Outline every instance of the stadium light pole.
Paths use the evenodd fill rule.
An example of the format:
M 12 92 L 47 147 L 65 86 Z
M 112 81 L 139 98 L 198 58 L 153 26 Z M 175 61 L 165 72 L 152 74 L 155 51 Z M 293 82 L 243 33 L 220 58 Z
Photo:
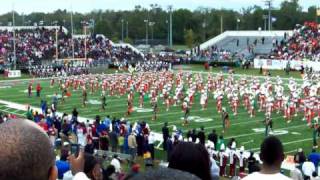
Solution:
M 220 19 L 220 27 L 221 35 L 223 32 L 223 28 L 224 30 L 223 25 L 223 16 L 221 14 Z
M 146 47 L 148 44 L 148 24 L 149 20 L 144 20 L 144 21 L 146 25 Z
M 82 23 L 84 31 L 84 37 L 85 35 L 84 39 L 85 37 L 84 42 L 85 54 L 84 52 L 85 57 L 84 57 L 86 61 L 87 59 L 87 30 L 88 22 L 84 21 L 80 22 Z
M 129 36 L 128 37 L 129 33 L 128 29 L 129 31 L 128 26 L 128 21 L 126 21 L 126 37 L 128 40 Z
M 169 36 L 169 45 L 172 49 L 173 42 L 172 35 L 172 14 L 173 6 L 171 5 L 168 6 L 169 14 L 169 31 L 170 29 L 169 33 L 170 31 Z
M 14 7 L 14 3 L 12 6 L 12 25 L 13 29 L 12 27 L 13 35 L 13 44 L 14 58 L 13 56 L 14 60 L 13 58 L 14 65 L 14 69 L 15 71 L 17 67 L 16 60 L 17 56 L 16 58 L 16 42 L 15 27 L 15 16 Z
M 170 31 L 169 22 L 170 21 L 166 20 L 167 28 L 167 46 L 170 46 Z
M 268 6 L 268 28 L 270 32 L 272 29 L 272 19 L 271 14 L 272 4 L 272 0 L 267 0 L 265 1 L 267 8 Z
M 153 28 L 155 24 L 155 22 L 149 22 L 149 25 L 151 29 L 151 38 L 152 42 L 151 40 L 152 43 L 150 44 L 153 44 L 154 38 L 154 28 Z
M 121 19 L 121 32 L 122 30 L 121 39 L 123 43 L 124 40 L 124 19 Z
M 75 56 L 74 55 L 75 48 L 74 50 L 75 47 L 74 46 L 74 36 L 73 38 L 74 34 L 73 19 L 73 10 L 71 5 L 70 22 L 71 20 L 71 33 L 72 47 L 72 58 L 74 61 Z
M 56 25 L 55 30 L 55 34 L 56 48 L 56 61 L 58 61 L 58 26 L 57 28 L 58 24 L 58 21 L 54 21 L 53 24 L 55 27 Z
M 206 39 L 206 30 L 207 24 L 205 20 L 202 24 L 203 30 L 204 31 L 203 36 L 203 41 L 207 40 Z
M 264 29 L 266 32 L 267 28 L 267 22 L 268 16 L 267 15 L 263 15 L 264 23 Z
M 237 22 L 237 31 L 239 31 L 239 25 L 241 21 L 238 17 Z

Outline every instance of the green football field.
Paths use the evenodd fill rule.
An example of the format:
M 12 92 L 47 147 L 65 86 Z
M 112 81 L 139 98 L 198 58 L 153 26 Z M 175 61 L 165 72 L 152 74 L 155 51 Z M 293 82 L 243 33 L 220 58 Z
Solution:
M 182 118 L 184 114 L 181 109 L 181 105 L 174 107 L 173 105 L 168 112 L 161 99 L 158 104 L 159 110 L 157 121 L 152 121 L 152 111 L 150 103 L 145 103 L 144 109 L 135 108 L 135 111 L 127 119 L 132 122 L 142 120 L 146 121 L 149 125 L 152 131 L 160 132 L 164 122 L 168 122 L 170 126 L 174 125 L 185 132 L 190 129 L 204 127 L 206 132 L 210 132 L 215 128 L 220 135 L 222 131 L 221 115 L 217 113 L 212 94 L 210 94 L 208 105 L 208 109 L 202 111 L 200 105 L 200 93 L 195 96 L 195 104 L 191 107 L 190 117 L 191 121 L 188 126 L 182 126 Z M 229 113 L 231 122 L 231 127 L 223 134 L 227 141 L 232 137 L 236 138 L 239 147 L 244 144 L 246 150 L 250 150 L 259 151 L 260 144 L 264 138 L 264 125 L 262 121 L 264 118 L 264 112 L 257 112 L 257 117 L 251 118 L 241 104 L 237 117 L 234 116 L 227 102 L 223 102 Z M 72 113 L 73 108 L 77 108 L 79 112 L 79 116 L 92 119 L 97 115 L 104 117 L 107 115 L 118 118 L 125 117 L 127 106 L 127 96 L 119 97 L 107 97 L 107 104 L 106 111 L 100 111 L 100 91 L 93 94 L 88 94 L 89 105 L 84 108 L 81 105 L 81 91 L 71 91 L 72 96 L 67 98 L 65 103 L 58 105 L 58 112 Z M 306 152 L 310 152 L 312 148 L 312 131 L 302 119 L 303 112 L 290 123 L 286 123 L 281 114 L 273 113 L 272 117 L 274 122 L 274 131 L 284 144 L 286 153 L 291 154 L 295 152 L 301 146 Z M 34 87 L 38 81 L 43 88 L 40 99 L 36 97 L 34 92 L 33 97 L 29 98 L 26 91 L 29 80 L 8 81 L 0 81 L 0 100 L 12 102 L 24 105 L 29 104 L 39 108 L 41 99 L 46 99 L 49 105 L 51 101 L 51 97 L 55 92 L 59 92 L 57 85 L 51 89 L 49 85 L 49 80 L 40 80 L 35 79 Z M 21 116 L 25 116 L 26 112 L 23 110 L 19 110 L 0 103 L 0 111 L 11 113 Z M 258 75 L 258 70 L 251 70 L 247 71 L 236 68 L 236 73 L 243 74 Z M 201 66 L 184 66 L 180 68 L 187 70 L 203 71 Z M 134 107 L 138 107 L 138 95 L 135 95 L 134 102 Z M 285 77 L 284 73 L 280 71 L 274 71 L 273 74 L 278 74 Z M 299 77 L 299 73 L 295 72 L 292 76 Z M 285 78 L 284 83 L 289 83 Z M 217 71 L 220 69 L 215 69 L 212 71 Z

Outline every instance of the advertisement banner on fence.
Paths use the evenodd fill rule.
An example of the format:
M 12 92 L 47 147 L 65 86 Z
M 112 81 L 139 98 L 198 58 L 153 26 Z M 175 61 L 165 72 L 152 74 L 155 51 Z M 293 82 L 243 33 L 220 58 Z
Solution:
M 254 59 L 254 68 L 258 68 L 257 69 L 261 67 L 265 69 L 280 70 L 281 70 L 285 69 L 288 63 L 288 60 L 270 59 Z M 311 67 L 316 71 L 320 71 L 320 62 L 308 61 L 296 61 L 292 60 L 294 61 L 289 61 L 291 70 L 292 69 L 299 70 L 301 69 L 301 66 L 307 67 Z
M 9 70 L 7 75 L 10 79 L 11 78 L 21 77 L 21 71 L 19 70 Z

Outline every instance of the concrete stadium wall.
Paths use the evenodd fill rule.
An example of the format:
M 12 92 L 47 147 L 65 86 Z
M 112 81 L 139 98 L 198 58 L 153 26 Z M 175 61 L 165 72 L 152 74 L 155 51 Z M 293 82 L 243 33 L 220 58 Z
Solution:
M 284 30 L 282 31 L 227 31 L 205 42 L 200 45 L 200 50 L 203 50 L 208 48 L 222 40 L 227 37 L 230 36 L 248 37 L 252 36 L 257 37 L 275 37 L 284 36 L 284 33 L 287 33 L 290 37 L 293 33 L 293 31 L 291 30 Z

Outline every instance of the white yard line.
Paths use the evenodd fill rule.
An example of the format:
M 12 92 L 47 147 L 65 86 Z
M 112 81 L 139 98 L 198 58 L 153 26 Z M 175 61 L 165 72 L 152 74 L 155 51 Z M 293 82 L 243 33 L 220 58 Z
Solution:
M 311 141 L 313 139 L 311 138 L 304 138 L 306 139 L 301 139 L 299 140 L 286 142 L 282 143 L 282 145 L 286 145 L 298 143 L 307 141 Z M 251 149 L 251 151 L 255 151 L 261 149 L 259 148 L 255 148 Z M 288 151 L 289 153 L 291 152 L 289 151 Z
M 188 72 L 204 74 L 210 74 L 219 75 L 221 74 L 225 76 L 229 76 L 231 74 L 227 73 L 223 73 L 207 72 L 200 71 L 188 70 L 182 70 L 182 72 Z M 251 75 L 239 74 L 233 74 L 233 76 L 238 77 L 248 77 L 253 78 L 251 77 L 256 77 L 260 79 L 264 79 L 268 76 L 255 75 Z M 289 77 L 289 78 L 280 77 L 280 79 L 285 80 L 294 79 L 292 80 L 299 81 L 303 81 L 303 79 L 294 78 Z M 278 78 L 276 77 L 270 77 L 270 79 L 275 80 Z M 180 72 L 180 70 L 173 70 L 176 72 Z
M 5 105 L 9 109 L 14 109 L 18 110 L 27 111 L 26 106 L 27 105 L 24 105 L 20 104 L 7 101 L 3 100 L 0 100 L 0 103 Z M 88 120 L 92 122 L 95 120 L 93 119 L 81 117 L 78 117 L 78 120 L 81 122 L 86 122 L 86 120 Z M 40 108 L 32 106 L 30 106 L 30 108 L 35 110 L 39 112 L 43 111 Z M 62 116 L 62 113 L 61 112 L 57 112 L 58 115 L 61 116 Z M 24 116 L 25 115 L 19 114 L 20 115 Z M 7 112 L 10 113 L 12 112 Z

